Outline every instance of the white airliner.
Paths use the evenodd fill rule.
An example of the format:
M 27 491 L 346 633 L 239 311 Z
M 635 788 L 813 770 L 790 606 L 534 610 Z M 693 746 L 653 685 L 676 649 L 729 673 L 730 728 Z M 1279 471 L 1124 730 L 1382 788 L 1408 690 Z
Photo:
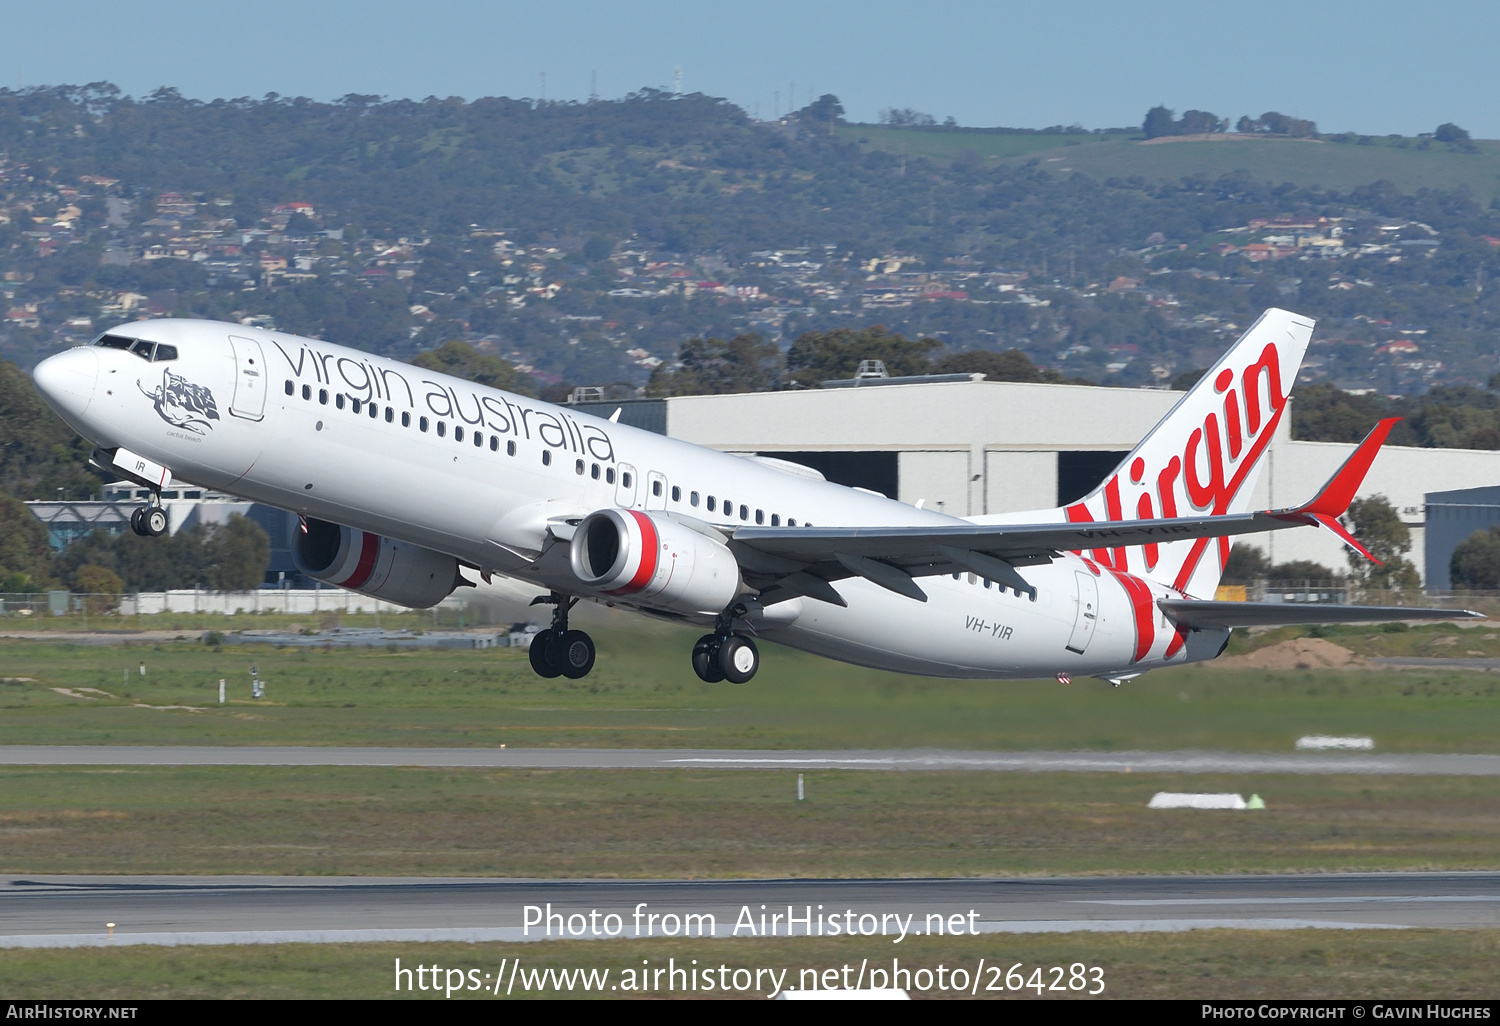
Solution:
M 470 582 L 461 571 L 509 575 L 535 585 L 555 607 L 551 626 L 531 646 L 531 664 L 541 676 L 583 677 L 595 663 L 593 640 L 568 626 L 568 610 L 582 597 L 708 628 L 690 656 L 700 678 L 744 683 L 757 672 L 756 637 L 857 664 L 919 674 L 988 679 L 1095 676 L 1117 684 L 1152 668 L 1217 657 L 1235 626 L 1465 616 L 1457 611 L 1213 602 L 1232 536 L 1302 526 L 1326 529 L 1359 548 L 1338 522 L 1394 421 L 1382 421 L 1320 493 L 1300 507 L 1251 513 L 1248 502 L 1314 326 L 1309 319 L 1273 308 L 1260 319 L 1089 496 L 1064 508 L 962 519 L 824 481 L 816 471 L 779 460 L 730 455 L 341 346 L 240 325 L 178 319 L 131 322 L 37 365 L 33 378 L 44 397 L 75 430 L 95 444 L 94 464 L 156 489 L 172 477 L 292 511 L 302 518 L 294 558 L 309 577 L 410 607 L 428 607 Z M 163 534 L 167 518 L 155 499 L 132 522 L 141 534 Z

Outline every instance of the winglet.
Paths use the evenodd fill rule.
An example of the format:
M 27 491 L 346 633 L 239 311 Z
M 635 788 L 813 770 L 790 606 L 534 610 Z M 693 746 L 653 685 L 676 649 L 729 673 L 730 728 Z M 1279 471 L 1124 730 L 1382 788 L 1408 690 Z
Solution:
M 1308 503 L 1298 508 L 1295 512 L 1334 517 L 1342 516 L 1347 510 L 1382 445 L 1400 418 L 1382 418 L 1317 495 Z
M 1281 519 L 1298 519 L 1331 531 L 1347 544 L 1373 562 L 1382 565 L 1337 519 L 1345 513 L 1368 472 L 1379 450 L 1400 418 L 1382 418 L 1311 501 L 1280 516 Z

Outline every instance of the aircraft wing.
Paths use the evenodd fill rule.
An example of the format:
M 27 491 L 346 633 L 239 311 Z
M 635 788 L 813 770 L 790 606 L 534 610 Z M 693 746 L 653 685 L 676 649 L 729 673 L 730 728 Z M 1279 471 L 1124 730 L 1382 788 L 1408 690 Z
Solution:
M 1338 523 L 1397 418 L 1382 420 L 1310 502 L 1288 509 L 1227 515 L 1073 523 L 859 527 L 740 527 L 727 540 L 749 583 L 760 590 L 763 603 L 803 595 L 842 605 L 846 604 L 829 582 L 857 575 L 920 602 L 927 596 L 912 578 L 966 570 L 1014 589 L 1031 590 L 1017 567 L 1051 562 L 1064 551 L 1119 547 L 1188 539 L 1224 537 L 1304 526 L 1327 528 L 1372 560 L 1370 554 Z
M 1163 599 L 1157 604 L 1167 616 L 1180 626 L 1195 629 L 1347 623 L 1386 622 L 1401 620 L 1451 620 L 1484 618 L 1484 614 L 1466 610 L 1389 606 L 1331 605 L 1304 603 L 1276 603 L 1176 600 Z

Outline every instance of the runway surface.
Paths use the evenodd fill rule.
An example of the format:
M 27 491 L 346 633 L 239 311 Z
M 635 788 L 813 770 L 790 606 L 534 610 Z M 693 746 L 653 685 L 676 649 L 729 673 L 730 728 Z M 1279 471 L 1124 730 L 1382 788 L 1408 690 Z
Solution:
M 908 946 L 942 920 L 944 932 L 1011 933 L 1091 931 L 1177 931 L 1201 928 L 1298 929 L 1500 928 L 1500 873 L 1434 873 L 1247 876 L 933 880 L 605 881 L 544 881 L 489 879 L 210 877 L 0 877 L 0 948 L 301 942 L 545 941 L 547 905 L 558 918 L 551 920 L 552 938 L 672 935 L 688 914 L 713 916 L 702 935 L 752 937 L 771 933 L 771 914 L 781 914 L 773 932 L 786 937 L 787 909 L 799 920 L 810 915 L 813 934 L 831 935 L 830 920 Z M 537 926 L 526 927 L 526 906 L 536 906 Z M 804 936 L 808 928 L 797 922 L 792 936 Z
M 839 769 L 893 771 L 965 770 L 969 771 L 1249 773 L 1500 776 L 1500 755 L 1303 753 L 1271 754 L 1200 751 L 1048 752 L 1000 752 L 928 750 L 854 750 L 790 751 L 758 750 L 523 748 L 421 748 L 174 746 L 44 746 L 0 745 L 0 765 L 267 766 L 369 766 L 458 768 L 701 769 L 772 770 Z

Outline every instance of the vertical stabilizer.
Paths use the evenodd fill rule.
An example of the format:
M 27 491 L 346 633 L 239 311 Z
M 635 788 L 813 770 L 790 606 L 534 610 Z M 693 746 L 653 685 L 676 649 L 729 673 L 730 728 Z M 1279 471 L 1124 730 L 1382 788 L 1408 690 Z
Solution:
M 1312 319 L 1274 308 L 1267 310 L 1091 494 L 1064 509 L 1070 523 L 1247 512 L 1267 447 L 1288 406 L 1288 398 L 1315 325 Z M 1196 597 L 1212 598 L 1231 547 L 1228 539 L 1201 539 L 1135 547 L 1093 550 L 1091 557 L 1112 567 L 1163 583 Z

